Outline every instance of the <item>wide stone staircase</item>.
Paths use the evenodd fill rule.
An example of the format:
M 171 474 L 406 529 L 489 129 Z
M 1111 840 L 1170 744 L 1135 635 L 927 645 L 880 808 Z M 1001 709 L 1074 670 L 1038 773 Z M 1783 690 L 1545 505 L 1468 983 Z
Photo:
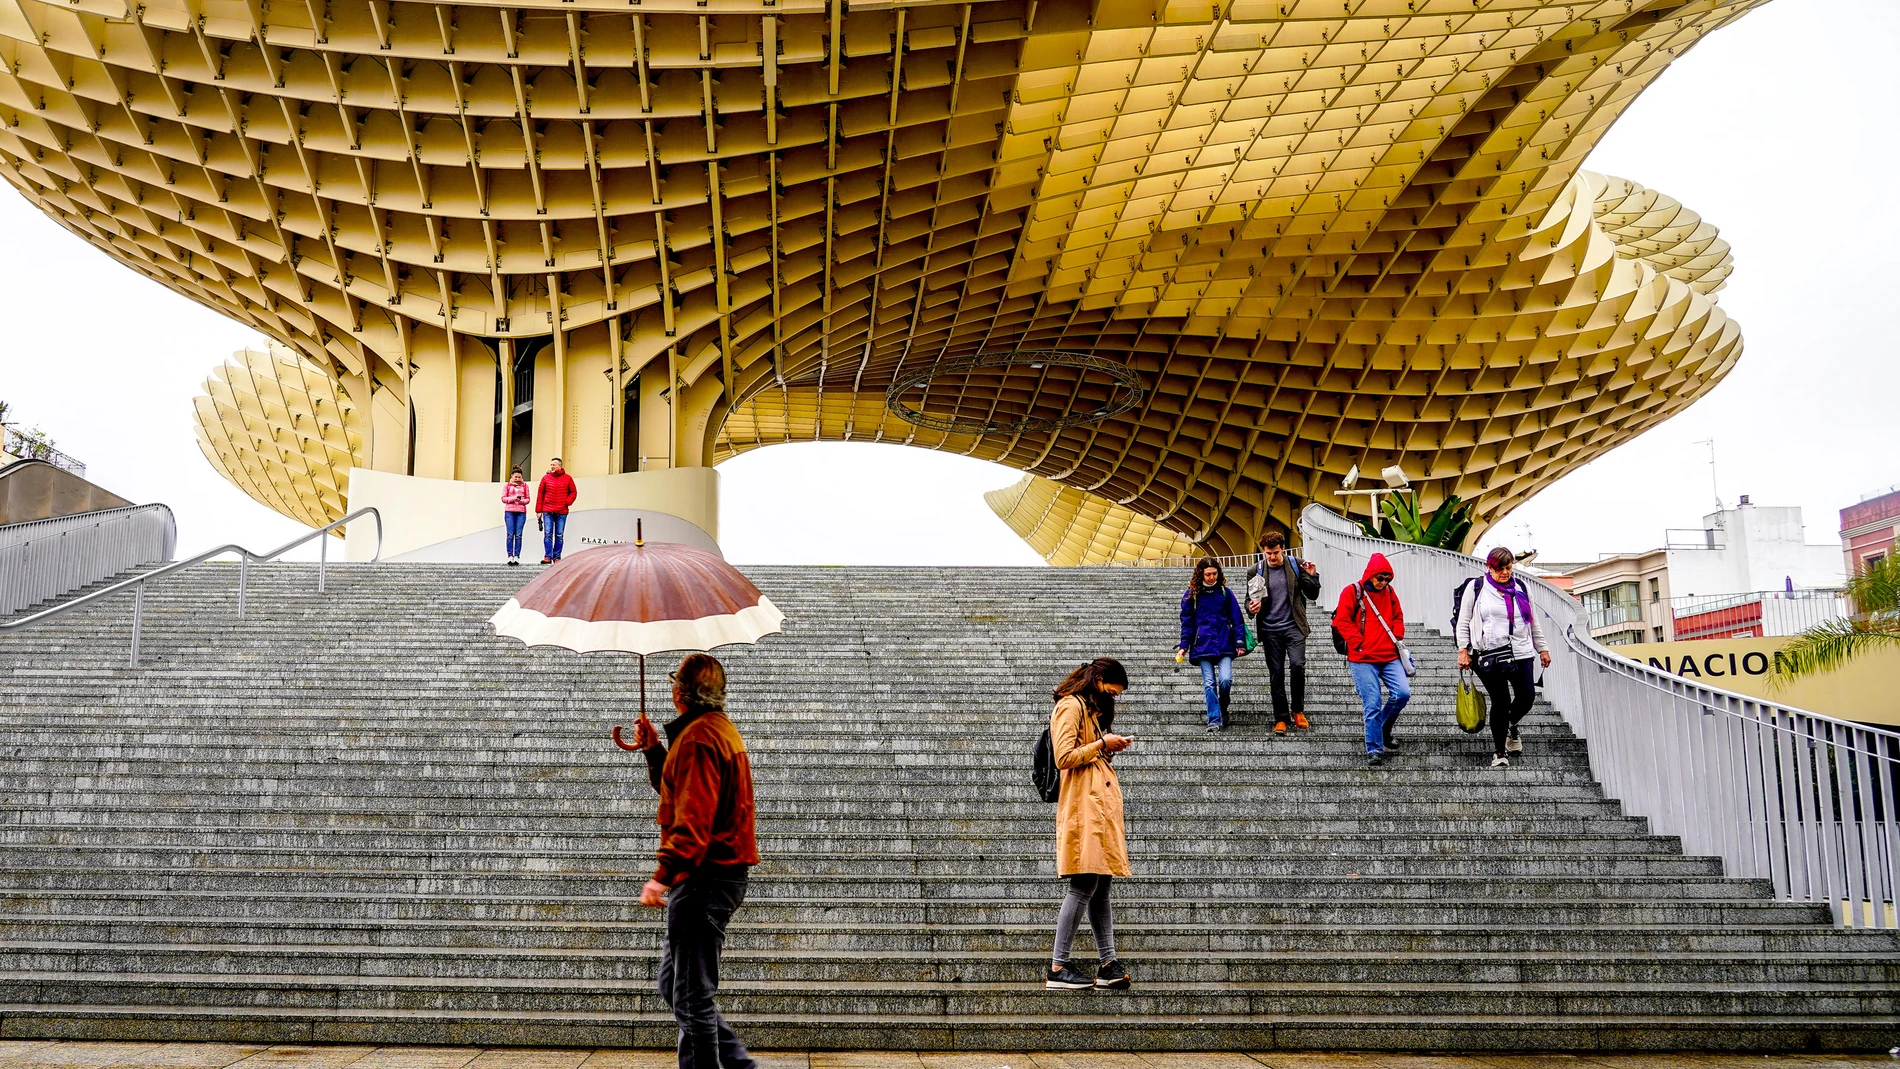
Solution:
M 1777 903 L 1763 882 L 1731 879 L 1605 799 L 1589 774 L 1584 746 L 1542 705 L 1526 724 L 1523 760 L 1490 770 L 1488 737 L 1463 736 L 1451 722 L 1451 643 L 1412 622 L 1422 670 L 1401 729 L 1405 755 L 1378 770 L 1364 767 L 1357 702 L 1321 627 L 1309 655 L 1311 732 L 1274 737 L 1261 657 L 1239 661 L 1234 729 L 1204 734 L 1198 674 L 1172 662 L 1180 574 L 1145 570 L 749 568 L 788 617 L 784 634 L 719 652 L 732 673 L 730 711 L 754 754 L 763 860 L 729 935 L 721 1005 L 754 1047 L 913 1048 L 1887 1049 L 1900 1033 L 1900 943 L 1892 934 L 1834 929 L 1826 904 Z M 155 583 L 147 597 L 141 668 L 125 668 L 129 603 L 88 609 L 0 641 L 0 1035 L 671 1047 L 675 1031 L 653 988 L 660 917 L 636 904 L 656 839 L 643 763 L 608 740 L 638 706 L 632 657 L 531 649 L 493 636 L 485 618 L 535 571 L 488 566 L 332 566 L 321 597 L 309 565 L 253 568 L 245 620 L 234 619 L 235 567 L 205 567 Z M 1139 741 L 1120 759 L 1135 874 L 1115 887 L 1119 951 L 1137 980 L 1129 993 L 1049 993 L 1040 987 L 1061 887 L 1053 877 L 1052 811 L 1028 785 L 1029 755 L 1061 675 L 1096 654 L 1123 658 L 1133 677 L 1117 725 Z M 649 705 L 662 718 L 668 657 L 650 664 Z

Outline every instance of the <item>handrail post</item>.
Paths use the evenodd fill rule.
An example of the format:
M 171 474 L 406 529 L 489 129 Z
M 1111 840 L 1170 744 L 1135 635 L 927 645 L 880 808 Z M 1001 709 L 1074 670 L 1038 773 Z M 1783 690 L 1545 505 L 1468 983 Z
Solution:
M 248 568 L 248 554 L 240 553 L 240 560 L 239 581 L 237 595 L 237 610 L 236 614 L 239 619 L 243 619 L 245 615 L 245 598 Z
M 133 624 L 130 649 L 129 667 L 137 668 L 139 663 L 140 635 L 142 625 L 144 592 L 145 583 L 141 581 L 134 588 L 134 605 Z
M 327 533 L 318 538 L 320 550 L 320 555 L 317 590 L 321 594 L 325 592 L 325 575 L 327 564 Z

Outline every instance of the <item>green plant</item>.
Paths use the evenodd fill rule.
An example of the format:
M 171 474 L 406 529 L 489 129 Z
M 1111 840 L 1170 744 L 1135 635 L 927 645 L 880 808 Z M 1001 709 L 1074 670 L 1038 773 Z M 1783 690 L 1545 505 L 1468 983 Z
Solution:
M 1455 549 L 1461 546 L 1472 525 L 1470 517 L 1471 503 L 1462 501 L 1457 495 L 1451 495 L 1435 510 L 1428 515 L 1421 513 L 1415 494 L 1396 492 L 1384 497 L 1380 503 L 1381 519 L 1376 529 L 1369 521 L 1359 520 L 1360 526 L 1369 536 L 1420 545 Z
M 1900 558 L 1890 556 L 1873 563 L 1847 581 L 1846 592 L 1856 607 L 1855 617 L 1827 621 L 1804 630 L 1776 654 L 1769 685 L 1778 690 L 1797 679 L 1836 670 L 1875 647 L 1900 644 Z
M 7 452 L 24 459 L 51 459 L 57 452 L 54 442 L 37 427 L 29 431 L 24 431 L 8 429 L 5 435 L 5 448 Z

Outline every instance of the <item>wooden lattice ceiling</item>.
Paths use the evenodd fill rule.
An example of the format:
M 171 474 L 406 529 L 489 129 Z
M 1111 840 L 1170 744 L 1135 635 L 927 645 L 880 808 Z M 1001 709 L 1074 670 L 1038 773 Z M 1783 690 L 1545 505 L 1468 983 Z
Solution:
M 553 372 L 535 405 L 534 450 L 562 452 L 583 474 L 714 461 L 771 443 L 823 439 L 896 441 L 998 460 L 1133 511 L 1190 542 L 1230 551 L 1332 489 L 1348 466 L 1403 465 L 1431 499 L 1455 492 L 1477 501 L 1481 527 L 1552 479 L 1684 407 L 1713 385 L 1740 354 L 1740 335 L 1711 299 L 1729 265 L 1714 231 L 1659 194 L 1577 169 L 1608 125 L 1681 51 L 1764 0 L 1284 0 L 1251 3 L 562 0 L 459 4 L 377 0 L 0 0 L 0 174 L 76 233 L 161 282 L 251 324 L 314 362 L 352 411 L 374 412 L 349 463 L 456 478 L 493 478 L 495 410 L 513 410 L 509 379 L 472 373 L 549 339 Z M 1056 362 L 970 370 L 971 358 L 1037 350 L 1107 358 L 1141 383 L 1139 405 L 1099 420 L 1117 384 Z M 892 416 L 885 391 L 900 376 L 947 365 L 907 399 L 954 429 L 919 427 Z M 291 515 L 330 516 L 334 497 L 286 478 L 261 500 L 309 497 Z M 262 441 L 242 425 L 208 437 L 240 450 Z M 624 440 L 629 405 L 643 417 L 640 442 Z

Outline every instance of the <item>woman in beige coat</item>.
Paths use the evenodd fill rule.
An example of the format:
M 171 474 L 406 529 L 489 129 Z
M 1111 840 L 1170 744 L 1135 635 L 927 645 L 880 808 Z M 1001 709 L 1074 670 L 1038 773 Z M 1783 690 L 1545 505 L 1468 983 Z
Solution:
M 1130 875 L 1126 848 L 1122 796 L 1111 758 L 1131 744 L 1131 738 L 1111 733 L 1115 698 L 1127 687 L 1126 669 L 1115 659 L 1099 658 L 1073 671 L 1054 691 L 1056 701 L 1050 724 L 1052 753 L 1061 778 L 1057 807 L 1057 874 L 1069 880 L 1059 915 L 1053 957 L 1044 987 L 1061 990 L 1129 988 L 1132 980 L 1115 955 L 1109 894 L 1112 877 Z M 1073 938 L 1085 910 L 1101 963 L 1093 980 L 1080 972 L 1068 959 Z

